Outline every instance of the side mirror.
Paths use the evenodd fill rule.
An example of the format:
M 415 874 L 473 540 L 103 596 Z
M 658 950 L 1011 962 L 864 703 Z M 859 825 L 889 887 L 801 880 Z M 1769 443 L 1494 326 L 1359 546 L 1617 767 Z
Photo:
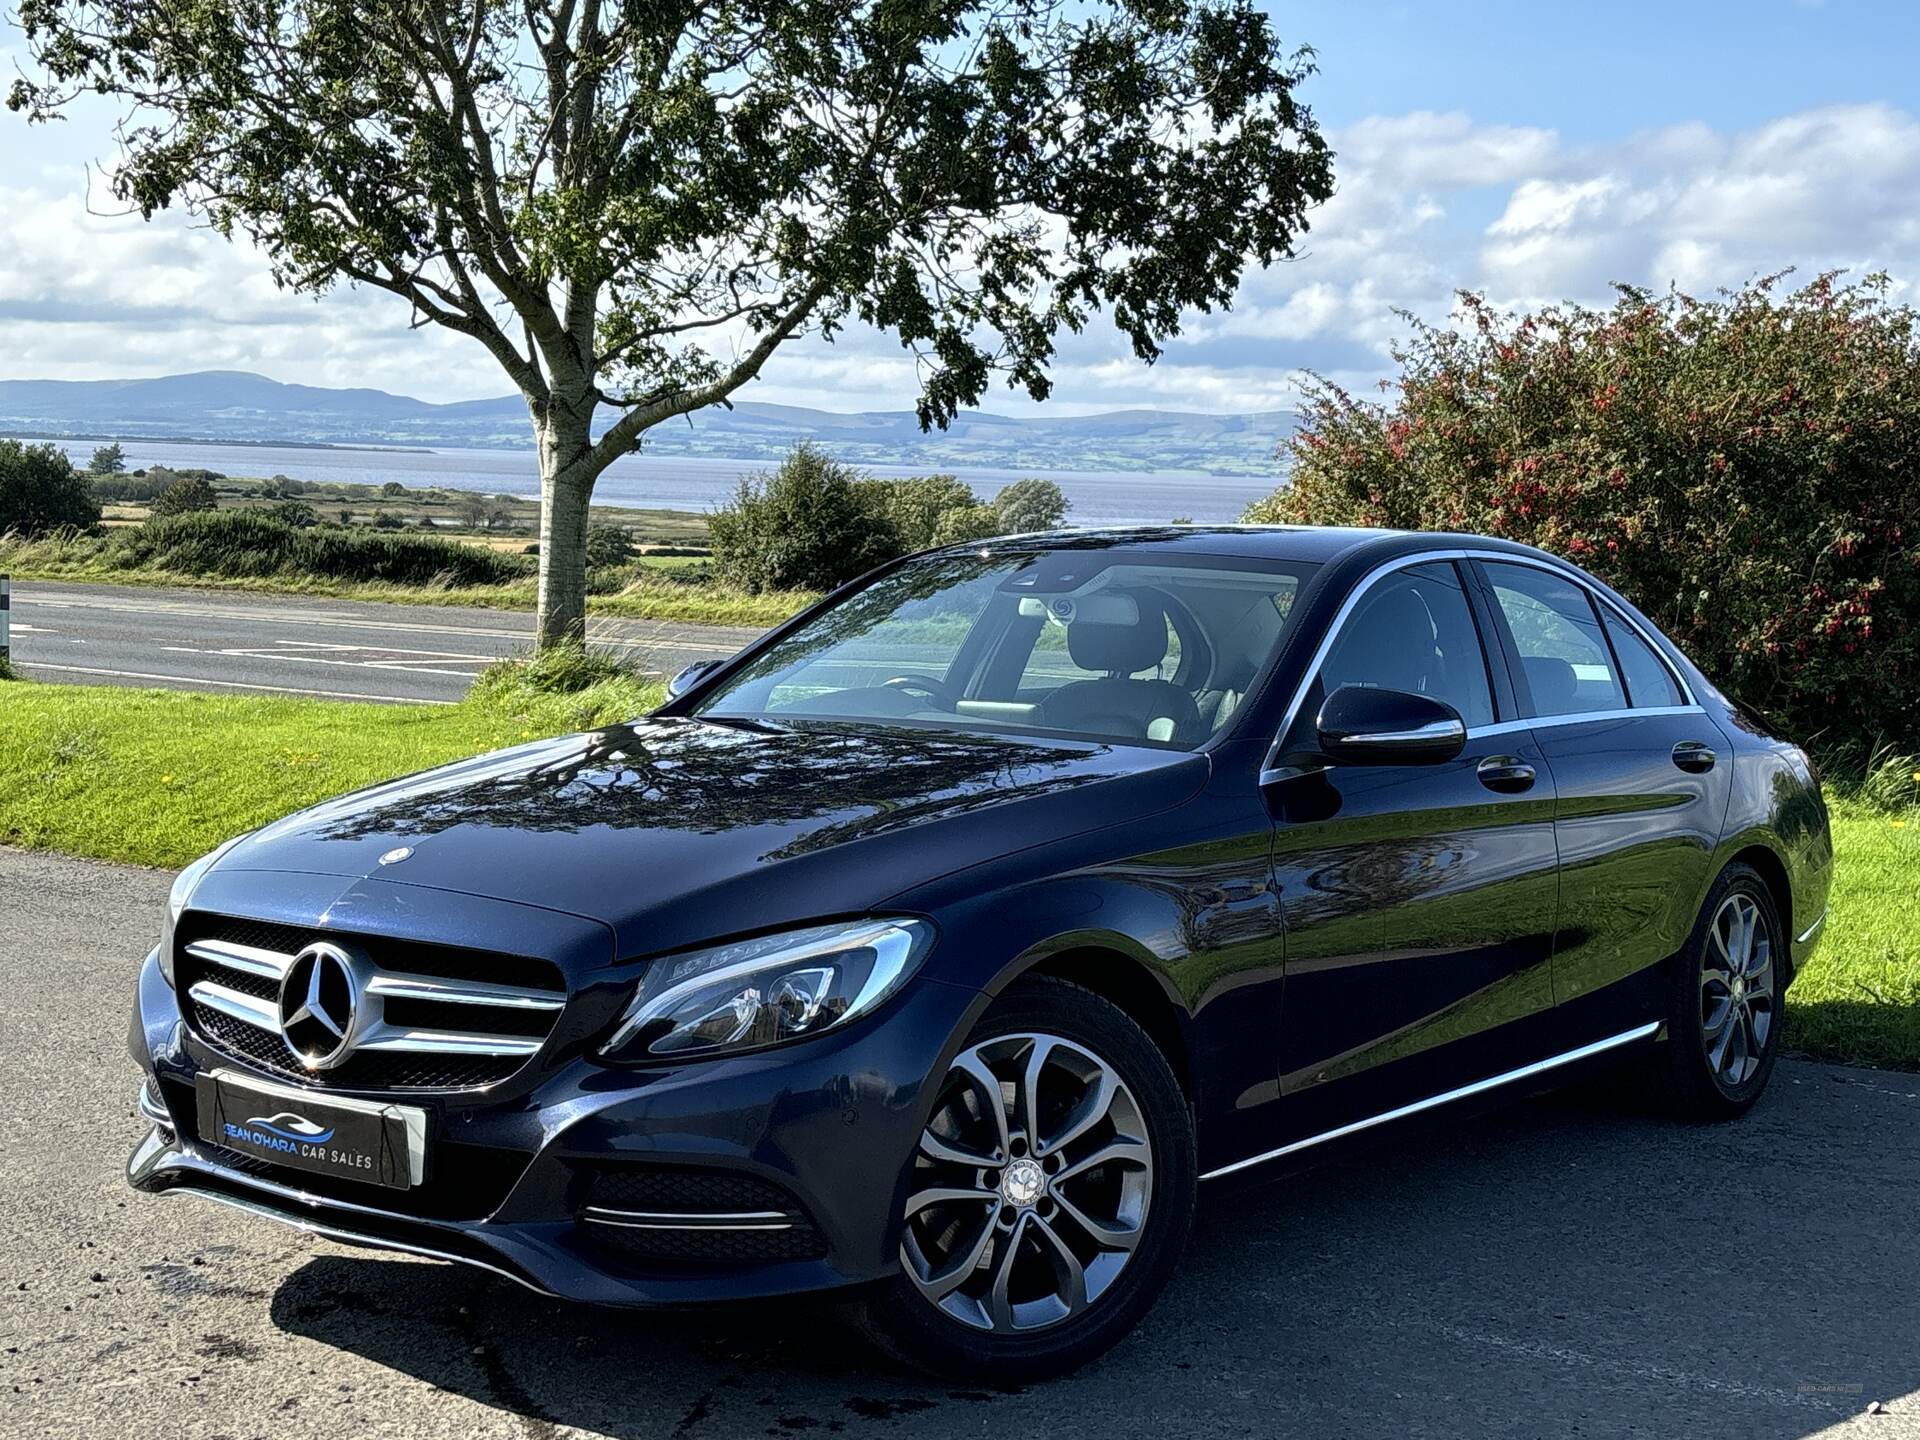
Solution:
M 1327 697 L 1316 720 L 1320 753 L 1336 764 L 1436 764 L 1456 758 L 1465 746 L 1467 728 L 1460 714 L 1449 705 L 1424 695 L 1346 684 Z
M 692 663 L 674 675 L 667 683 L 667 698 L 671 700 L 680 698 L 703 681 L 724 662 L 717 660 Z

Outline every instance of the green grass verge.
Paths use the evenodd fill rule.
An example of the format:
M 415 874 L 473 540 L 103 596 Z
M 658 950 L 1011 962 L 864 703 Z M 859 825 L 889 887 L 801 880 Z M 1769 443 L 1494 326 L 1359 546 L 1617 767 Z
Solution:
M 0 843 L 175 868 L 229 837 L 341 792 L 483 751 L 640 714 L 658 703 L 660 692 L 589 656 L 544 658 L 489 670 L 467 701 L 454 707 L 380 706 L 291 698 L 240 698 L 185 692 L 8 682 L 0 696 Z M 1825 1059 L 1920 1069 L 1920 849 L 1920 809 L 1892 813 L 1841 798 L 1832 806 L 1838 865 L 1825 941 L 1789 994 L 1788 1044 L 1795 1050 Z
M 1789 991 L 1787 1042 L 1792 1049 L 1832 1060 L 1920 1069 L 1920 882 L 1920 808 L 1891 813 L 1843 799 L 1832 802 L 1837 862 L 1827 928 L 1819 950 Z
M 0 696 L 0 843 L 175 869 L 229 837 L 331 796 L 477 753 L 642 713 L 660 702 L 660 688 L 619 676 L 570 694 L 544 693 L 509 667 L 499 667 L 469 701 L 452 707 L 352 704 L 294 698 L 236 697 L 190 692 L 8 682 Z

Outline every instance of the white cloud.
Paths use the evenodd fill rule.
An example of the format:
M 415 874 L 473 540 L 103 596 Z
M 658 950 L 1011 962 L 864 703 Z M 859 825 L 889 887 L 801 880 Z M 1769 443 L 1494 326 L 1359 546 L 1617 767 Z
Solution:
M 1370 117 L 1332 133 L 1339 193 L 1315 214 L 1296 260 L 1248 275 L 1233 310 L 1197 317 L 1154 367 L 1141 366 L 1110 327 L 1062 339 L 1050 409 L 1082 411 L 1141 405 L 1228 411 L 1283 408 L 1296 403 L 1303 366 L 1360 385 L 1390 370 L 1389 347 L 1406 329 L 1396 310 L 1444 319 L 1459 288 L 1482 289 L 1501 306 L 1565 299 L 1604 303 L 1614 281 L 1706 291 L 1784 267 L 1888 269 L 1905 282 L 1920 276 L 1920 118 L 1888 104 L 1802 110 L 1740 132 L 1691 123 L 1576 145 L 1547 128 L 1483 125 L 1461 112 Z M 503 393 L 506 383 L 478 345 L 432 328 L 410 331 L 404 305 L 386 294 L 343 290 L 317 300 L 275 290 L 261 255 L 167 215 L 153 222 L 92 212 L 67 138 L 58 153 L 8 144 L 0 159 L 0 376 L 94 377 L 240 367 L 313 384 L 371 385 L 440 400 Z M 811 342 L 787 349 L 747 393 L 753 398 L 836 408 L 908 408 L 917 394 L 915 361 L 889 337 L 849 330 L 832 346 Z M 988 407 L 1023 412 L 1025 397 L 997 389 Z

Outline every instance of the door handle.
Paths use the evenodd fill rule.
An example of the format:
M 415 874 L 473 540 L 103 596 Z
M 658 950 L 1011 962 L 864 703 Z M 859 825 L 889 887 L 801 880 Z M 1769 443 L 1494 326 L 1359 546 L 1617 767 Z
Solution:
M 1702 741 L 1682 741 L 1675 745 L 1672 752 L 1672 759 L 1675 766 L 1684 771 L 1695 773 L 1703 773 L 1711 770 L 1717 761 L 1716 752 Z
M 1517 756 L 1507 755 L 1488 756 L 1479 762 L 1476 772 L 1481 783 L 1491 790 L 1504 793 L 1522 793 L 1532 788 L 1536 777 L 1535 769 Z

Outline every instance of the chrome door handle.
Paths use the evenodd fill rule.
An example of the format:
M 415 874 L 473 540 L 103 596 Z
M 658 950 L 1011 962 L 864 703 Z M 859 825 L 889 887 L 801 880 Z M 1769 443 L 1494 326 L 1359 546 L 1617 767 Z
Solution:
M 1476 768 L 1477 775 L 1482 784 L 1491 790 L 1504 793 L 1522 793 L 1532 788 L 1536 777 L 1535 769 L 1519 757 L 1510 755 L 1494 755 L 1481 760 Z
M 1712 770 L 1717 760 L 1716 752 L 1702 741 L 1681 741 L 1672 748 L 1672 760 L 1675 766 L 1684 771 L 1695 773 L 1702 773 Z

